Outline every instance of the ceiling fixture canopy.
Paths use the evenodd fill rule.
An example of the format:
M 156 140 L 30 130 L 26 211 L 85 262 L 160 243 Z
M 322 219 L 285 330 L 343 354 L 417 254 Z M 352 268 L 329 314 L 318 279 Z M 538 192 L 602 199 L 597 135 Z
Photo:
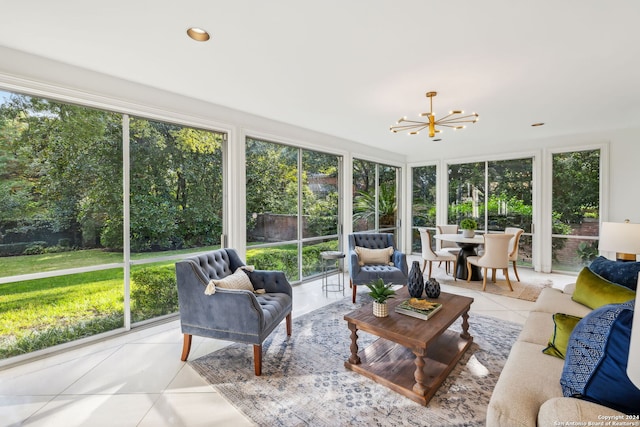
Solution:
M 438 94 L 434 90 L 425 94 L 430 100 L 430 111 L 427 113 L 421 113 L 418 117 L 427 117 L 428 121 L 408 120 L 406 116 L 398 120 L 395 125 L 390 126 L 390 130 L 395 133 L 399 131 L 409 131 L 409 135 L 416 135 L 421 131 L 428 128 L 430 138 L 434 137 L 436 133 L 443 132 L 436 127 L 449 127 L 455 130 L 465 128 L 464 123 L 476 123 L 479 119 L 479 115 L 475 112 L 468 115 L 464 115 L 464 111 L 460 110 L 454 110 L 449 112 L 446 116 L 436 119 L 433 110 L 433 98 Z

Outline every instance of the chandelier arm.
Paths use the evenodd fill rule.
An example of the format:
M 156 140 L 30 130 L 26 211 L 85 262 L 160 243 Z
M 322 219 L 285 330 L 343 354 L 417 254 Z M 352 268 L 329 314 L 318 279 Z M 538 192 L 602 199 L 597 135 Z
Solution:
M 421 121 L 405 119 L 400 122 L 401 123 L 409 123 L 424 124 L 429 122 L 427 121 Z
M 449 126 L 462 124 L 467 123 L 475 123 L 475 121 L 470 121 L 466 120 L 468 121 L 449 121 L 442 123 L 436 123 L 436 126 Z
M 450 113 L 444 116 L 439 119 L 436 120 L 436 122 L 441 122 L 439 121 L 445 120 L 451 117 L 455 116 L 455 113 Z
M 448 124 L 441 124 L 437 126 L 452 128 L 456 128 L 459 126 L 456 126 Z
M 402 129 L 407 129 L 424 126 L 428 126 L 428 123 L 415 122 L 417 123 L 409 124 L 404 124 L 391 126 L 391 128 Z
M 394 132 L 401 131 L 405 131 L 410 130 L 417 129 L 418 132 L 427 127 L 428 127 L 428 124 L 422 124 L 418 125 L 394 126 L 389 129 Z
M 445 123 L 466 122 L 473 122 L 477 120 L 479 116 L 473 115 L 466 115 L 468 116 L 455 117 L 451 117 L 445 120 L 444 118 L 436 121 L 436 124 L 441 123 Z

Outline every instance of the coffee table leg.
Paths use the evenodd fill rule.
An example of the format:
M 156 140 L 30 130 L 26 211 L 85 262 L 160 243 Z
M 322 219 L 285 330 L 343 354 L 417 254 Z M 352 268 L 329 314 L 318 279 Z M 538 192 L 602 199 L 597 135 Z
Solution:
M 358 351 L 357 338 L 358 340 L 357 331 L 357 326 L 352 323 L 348 323 L 348 327 L 351 331 L 351 346 L 350 344 L 351 355 L 348 361 L 352 364 L 360 364 L 361 361 L 358 355 Z
M 413 350 L 414 355 L 416 356 L 415 361 L 416 369 L 414 373 L 414 378 L 416 382 L 413 387 L 413 391 L 420 396 L 424 396 L 427 389 L 424 385 L 425 376 L 423 369 L 425 365 L 424 358 L 423 358 L 426 352 L 422 349 L 418 350 Z
M 462 314 L 462 331 L 460 335 L 463 338 L 467 339 L 471 338 L 471 336 L 468 332 L 469 326 L 468 319 L 469 317 L 468 310 Z

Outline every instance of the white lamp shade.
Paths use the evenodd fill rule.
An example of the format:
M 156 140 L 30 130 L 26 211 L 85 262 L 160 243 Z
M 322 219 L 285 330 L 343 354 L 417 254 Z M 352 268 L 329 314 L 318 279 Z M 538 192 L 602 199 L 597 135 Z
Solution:
M 636 297 L 632 326 L 630 343 L 629 356 L 627 367 L 627 374 L 629 378 L 634 384 L 636 387 L 640 388 L 640 314 L 637 313 L 640 309 L 640 304 Z M 640 288 L 640 276 L 639 274 L 638 285 Z
M 625 223 L 602 222 L 600 229 L 600 233 L 598 249 L 602 251 L 630 254 L 640 254 L 640 224 Z

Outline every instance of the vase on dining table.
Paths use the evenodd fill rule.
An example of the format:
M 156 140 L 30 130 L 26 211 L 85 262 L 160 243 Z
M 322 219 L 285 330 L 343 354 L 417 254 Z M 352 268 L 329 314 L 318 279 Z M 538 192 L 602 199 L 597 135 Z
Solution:
M 410 270 L 407 281 L 407 288 L 410 296 L 416 298 L 421 298 L 424 288 L 424 281 L 421 268 L 420 267 L 419 261 L 413 261 L 411 270 Z
M 462 232 L 462 236 L 466 238 L 473 238 L 475 235 L 475 230 L 471 229 L 463 229 Z

